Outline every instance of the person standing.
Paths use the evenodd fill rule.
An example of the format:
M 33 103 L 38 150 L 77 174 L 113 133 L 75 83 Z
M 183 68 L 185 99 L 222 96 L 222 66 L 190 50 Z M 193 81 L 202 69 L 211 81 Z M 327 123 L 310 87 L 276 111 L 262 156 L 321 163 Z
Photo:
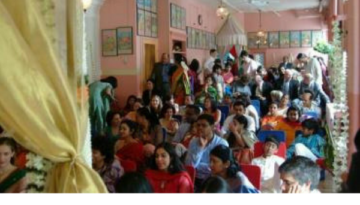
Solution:
M 155 64 L 152 72 L 151 79 L 153 79 L 155 83 L 155 88 L 157 88 L 160 93 L 162 98 L 171 94 L 171 79 L 172 75 L 176 69 L 175 65 L 170 63 L 169 60 L 169 54 L 165 53 L 163 53 L 161 62 Z
M 211 49 L 210 52 L 210 57 L 205 61 L 204 68 L 204 73 L 203 71 L 204 76 L 203 76 L 204 78 L 208 75 L 212 73 L 213 66 L 215 65 L 215 60 L 218 54 L 216 49 Z
M 322 78 L 322 70 L 319 61 L 315 58 L 313 58 L 309 57 L 302 53 L 299 53 L 297 57 L 297 60 L 305 65 L 304 66 L 305 73 L 309 73 L 313 76 L 313 80 L 318 84 L 321 90 L 322 90 L 323 79 Z

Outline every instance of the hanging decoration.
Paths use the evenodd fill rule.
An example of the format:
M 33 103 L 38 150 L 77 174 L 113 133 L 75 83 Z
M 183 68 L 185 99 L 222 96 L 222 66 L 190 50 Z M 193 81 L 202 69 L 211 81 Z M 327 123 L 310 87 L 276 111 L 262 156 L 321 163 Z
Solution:
M 347 149 L 348 139 L 349 122 L 348 118 L 349 116 L 347 100 L 347 95 L 346 91 L 347 87 L 347 57 L 345 53 L 342 48 L 342 38 L 339 27 L 339 22 L 334 20 L 332 29 L 333 35 L 333 51 L 330 55 L 330 69 L 331 75 L 330 79 L 332 84 L 335 98 L 333 103 L 335 112 L 334 121 L 334 128 L 331 133 L 334 145 L 334 160 L 333 165 L 334 181 L 334 192 L 337 192 L 341 190 L 342 179 L 341 177 L 343 173 L 347 171 L 347 165 L 348 147 Z
M 29 152 L 26 156 L 26 169 L 27 175 L 26 173 L 27 181 L 27 192 L 30 193 L 43 193 L 44 191 L 47 176 L 49 171 L 54 165 L 52 162 L 44 158 L 43 157 L 32 152 Z
M 217 10 L 216 11 L 216 15 L 222 19 L 225 19 L 229 14 L 229 12 L 227 8 L 223 6 L 223 2 L 222 0 Z

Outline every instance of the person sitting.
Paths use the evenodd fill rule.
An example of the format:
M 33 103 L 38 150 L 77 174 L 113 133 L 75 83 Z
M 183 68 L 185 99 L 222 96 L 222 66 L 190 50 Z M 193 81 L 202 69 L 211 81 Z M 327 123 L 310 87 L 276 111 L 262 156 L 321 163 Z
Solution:
M 279 68 L 283 68 L 282 67 L 285 69 L 291 69 L 293 65 L 292 64 L 290 61 L 290 57 L 288 56 L 284 56 L 283 58 L 283 62 L 279 64 Z
M 286 117 L 287 111 L 289 107 L 289 95 L 283 95 L 281 99 L 280 100 L 280 101 L 277 113 L 278 113 L 279 117 L 280 116 Z
M 184 140 L 185 134 L 189 131 L 192 124 L 196 122 L 197 119 L 201 112 L 199 107 L 195 105 L 188 105 L 186 109 L 185 115 L 183 121 L 180 125 L 178 130 L 173 139 L 173 143 L 180 143 Z
M 286 136 L 286 146 L 289 147 L 294 140 L 296 131 L 301 130 L 301 123 L 299 119 L 300 119 L 301 113 L 299 109 L 295 107 L 291 106 L 287 111 L 286 118 L 284 118 L 279 121 L 278 122 L 274 128 L 274 130 L 280 130 L 285 132 Z
M 232 94 L 234 98 L 236 98 L 240 96 L 247 95 L 245 96 L 250 96 L 252 95 L 251 90 L 249 86 L 249 82 L 250 80 L 248 75 L 242 75 L 239 80 L 234 81 L 233 85 L 232 86 Z
M 189 130 L 185 135 L 184 139 L 182 140 L 181 144 L 183 144 L 185 148 L 188 148 L 191 141 L 194 137 L 197 137 L 197 129 L 196 122 L 194 122 L 191 126 Z
M 168 104 L 169 105 L 173 107 L 175 108 L 173 109 L 175 109 L 173 114 L 175 115 L 179 113 L 180 106 L 178 105 L 180 104 L 175 103 L 174 95 L 169 95 L 171 96 L 165 96 L 165 101 L 164 105 Z M 185 97 L 184 98 L 185 100 Z
M 160 119 L 160 125 L 164 128 L 166 129 L 167 135 L 167 141 L 172 142 L 172 140 L 174 137 L 179 127 L 173 125 L 179 125 L 177 124 L 178 123 L 174 124 L 175 118 L 174 120 L 173 116 L 175 112 L 175 108 L 171 105 L 167 104 L 162 108 Z
M 179 107 L 179 115 L 184 116 L 185 114 L 187 105 L 193 105 L 194 103 L 194 96 L 192 95 L 187 95 L 185 96 L 184 105 Z
M 277 90 L 272 90 L 270 94 L 271 102 L 274 102 L 278 104 L 280 103 L 282 96 L 283 98 L 283 93 L 281 91 Z
M 143 91 L 142 95 L 142 99 L 144 103 L 145 107 L 146 106 L 150 105 L 150 102 L 153 95 L 159 95 L 158 91 L 155 89 L 154 84 L 155 86 L 155 81 L 151 79 L 148 79 L 147 82 L 146 86 L 146 90 Z
M 212 75 L 208 75 L 210 76 L 205 77 L 205 84 L 202 90 L 196 94 L 196 103 L 199 104 L 203 104 L 205 99 L 205 97 L 209 96 L 210 97 L 214 100 L 218 100 L 218 92 L 216 88 L 216 81 Z
M 216 84 L 217 91 L 218 95 L 218 101 L 220 101 L 220 103 L 224 96 L 225 87 L 225 83 L 222 74 L 222 69 L 221 65 L 215 64 L 213 67 L 213 72 L 212 74 L 215 80 Z
M 330 99 L 329 98 L 319 85 L 313 80 L 313 76 L 311 74 L 307 73 L 306 73 L 303 80 L 300 84 L 299 89 L 299 96 L 301 96 L 304 92 L 306 90 L 311 90 L 313 94 L 313 100 L 316 101 L 317 105 L 319 106 L 321 105 L 321 101 L 323 101 L 323 104 L 328 103 L 330 103 Z
M 151 169 L 146 171 L 145 174 L 151 185 L 154 193 L 194 193 L 193 183 L 189 175 L 185 170 L 174 150 L 173 146 L 168 143 L 164 143 L 157 146 L 154 155 L 152 159 L 152 165 Z
M 155 145 L 155 146 L 163 142 L 164 138 L 162 128 L 158 120 L 155 116 L 151 114 L 148 108 L 141 108 L 137 110 L 136 121 L 139 124 L 140 128 L 140 139 L 139 139 L 144 145 L 149 144 Z
M 315 112 L 320 118 L 321 114 L 321 110 L 318 106 L 314 100 L 313 102 L 313 96 L 314 96 L 311 90 L 305 90 L 302 95 L 302 101 L 299 102 L 297 106 L 299 106 L 298 107 L 302 113 L 311 112 Z
M 242 115 L 246 117 L 248 124 L 247 128 L 246 129 L 255 133 L 256 129 L 255 127 L 255 123 L 253 118 L 245 114 L 245 103 L 241 101 L 235 101 L 232 107 L 232 114 L 226 118 L 226 119 L 221 130 L 221 134 L 224 135 L 228 133 L 229 131 L 229 126 L 230 124 L 233 120 L 236 115 Z
M 262 118 L 261 123 L 261 129 L 264 130 L 273 130 L 274 128 L 277 124 L 283 117 L 278 115 L 277 111 L 278 107 L 277 103 L 273 102 L 269 105 L 269 111 L 267 115 Z
M 217 107 L 217 105 L 216 101 L 212 100 L 210 97 L 206 97 L 204 103 L 204 109 L 203 113 L 206 114 L 212 115 L 214 117 L 215 121 L 215 125 L 216 129 L 220 130 L 220 122 L 222 113 L 221 112 Z
M 114 158 L 114 148 L 113 148 L 110 140 L 103 137 L 99 136 L 92 139 L 92 158 L 93 168 L 100 176 L 103 180 L 107 188 L 110 193 L 115 193 L 115 184 L 118 179 L 124 174 L 124 170 L 119 161 Z
M 219 105 L 224 106 L 232 107 L 231 106 L 233 101 L 231 95 L 227 94 L 225 94 L 224 98 L 221 104 Z
M 202 186 L 201 191 L 203 193 L 233 193 L 229 185 L 222 177 L 218 176 L 212 176 L 205 180 L 205 181 Z
M 129 112 L 125 117 L 125 119 L 130 119 L 128 120 L 136 121 L 136 113 L 138 109 L 143 107 L 143 102 L 142 100 L 138 98 L 135 102 L 133 108 L 134 111 Z
M 161 111 L 163 106 L 162 100 L 161 100 L 160 96 L 156 95 L 153 95 L 151 99 L 150 105 L 147 107 L 149 110 L 151 114 L 152 115 L 158 119 L 160 118 Z
M 116 189 L 116 193 L 153 193 L 152 189 L 150 184 L 144 175 L 138 172 L 128 172 L 123 175 L 117 182 L 115 188 Z
M 320 179 L 320 170 L 316 163 L 308 158 L 300 156 L 296 156 L 296 157 L 286 160 L 279 168 L 280 177 L 283 182 L 281 188 L 283 193 L 321 193 L 317 189 Z
M 299 81 L 293 79 L 293 74 L 292 70 L 285 70 L 284 73 L 284 77 L 283 79 L 279 79 L 276 83 L 276 87 L 275 87 L 277 90 L 281 90 L 284 95 L 288 95 L 291 101 L 292 101 L 298 98 L 299 96 L 298 90 L 299 88 Z
M 264 193 L 278 193 L 281 191 L 280 188 L 280 182 L 281 184 L 280 178 L 275 177 L 277 170 L 276 168 L 280 166 L 280 165 L 286 160 L 274 154 L 278 151 L 279 144 L 280 144 L 276 137 L 277 136 L 275 136 L 270 135 L 266 137 L 263 147 L 263 152 L 262 156 L 253 159 L 251 163 L 253 165 L 259 166 L 261 169 L 261 192 Z
M 270 83 L 266 82 L 264 82 L 260 75 L 256 75 L 255 80 L 255 84 L 252 88 L 252 99 L 256 99 L 260 101 L 260 105 L 261 113 L 266 113 L 267 108 L 268 104 L 271 100 L 270 97 L 270 93 L 273 89 L 272 85 Z
M 0 137 L 0 193 L 25 193 L 27 186 L 27 180 L 26 173 L 25 169 L 20 169 L 13 164 L 16 150 L 16 142 L 12 138 L 6 137 Z
M 231 69 L 231 65 L 230 63 L 226 63 L 225 66 L 224 70 L 222 74 L 225 84 L 225 94 L 231 94 L 231 84 L 233 83 L 234 79 L 234 77 L 231 71 L 232 67 Z
M 307 157 L 312 160 L 315 161 L 319 158 L 323 158 L 324 156 L 324 147 L 326 142 L 325 141 L 322 137 L 317 134 L 318 130 L 318 126 L 319 126 L 317 121 L 313 119 L 308 119 L 302 122 L 302 134 L 298 135 L 293 142 L 289 147 L 287 151 L 287 158 L 291 158 L 295 155 L 296 156 L 303 156 Z
M 210 153 L 210 167 L 212 176 L 219 176 L 226 180 L 229 186 L 234 193 L 259 193 L 259 192 L 242 172 L 238 164 L 235 160 L 232 153 L 231 149 L 229 147 L 220 144 L 213 148 Z
M 141 170 L 144 160 L 143 148 L 143 144 L 135 139 L 135 133 L 137 129 L 137 125 L 135 122 L 128 120 L 123 120 L 120 124 L 120 131 L 121 137 L 116 143 L 114 149 L 117 157 L 120 161 L 123 160 L 129 160 L 135 162 L 137 166 L 137 170 Z
M 245 96 L 241 96 L 240 99 L 244 104 L 246 109 L 245 110 L 245 115 L 252 117 L 255 123 L 255 130 L 261 129 L 260 128 L 260 119 L 259 114 L 255 107 L 251 104 L 251 101 L 250 96 L 243 95 Z
M 118 112 L 109 111 L 106 117 L 107 127 L 105 131 L 105 136 L 111 139 L 113 146 L 120 137 L 119 129 L 122 118 L 121 114 Z
M 186 159 L 184 164 L 193 166 L 196 170 L 196 174 L 195 185 L 198 189 L 205 179 L 210 176 L 210 160 L 209 162 L 210 151 L 216 146 L 220 144 L 228 146 L 227 141 L 222 138 L 218 136 L 214 133 L 214 126 L 215 120 L 211 115 L 203 114 L 198 117 L 196 125 L 197 125 L 198 137 L 192 139 L 190 143 Z
M 124 108 L 122 109 L 123 115 L 125 115 L 132 111 L 134 111 L 133 107 L 137 98 L 135 95 L 130 95 L 127 100 L 127 102 Z

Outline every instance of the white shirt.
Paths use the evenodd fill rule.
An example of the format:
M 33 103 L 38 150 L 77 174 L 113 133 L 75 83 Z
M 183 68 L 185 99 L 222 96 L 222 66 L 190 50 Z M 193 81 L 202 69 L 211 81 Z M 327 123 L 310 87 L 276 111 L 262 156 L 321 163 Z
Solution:
M 223 126 L 222 127 L 221 132 L 223 135 L 229 132 L 229 127 L 230 123 L 234 120 L 232 119 L 237 115 L 233 114 L 229 116 L 228 116 L 224 122 Z M 255 132 L 255 123 L 253 118 L 245 114 L 244 116 L 246 117 L 248 122 L 248 126 L 247 130 L 250 131 Z
M 210 71 L 208 72 L 212 73 L 212 70 L 215 63 L 214 64 L 215 58 L 211 56 L 206 60 L 206 61 L 204 65 L 204 69 Z
M 278 168 L 285 160 L 279 156 L 273 155 L 272 156 L 265 158 L 263 156 L 253 159 L 251 164 L 259 166 L 261 169 L 261 192 L 264 193 L 281 193 L 281 188 L 280 183 L 281 183 L 279 174 L 277 174 L 278 172 Z
M 257 68 L 258 68 L 260 64 L 257 62 L 251 59 L 250 58 L 250 62 L 245 64 L 243 70 L 244 68 L 244 74 L 248 74 L 250 77 L 254 79 L 256 74 Z
M 255 123 L 256 130 L 260 128 L 260 121 L 259 116 L 256 109 L 253 105 L 250 104 L 247 108 L 246 106 L 246 109 L 245 114 L 248 115 L 253 118 Z M 249 112 L 250 113 L 254 113 L 255 116 L 253 117 L 254 116 L 250 116 Z
M 310 61 L 306 64 L 304 68 L 306 73 L 310 73 L 313 77 L 313 79 L 318 85 L 322 86 L 323 83 L 322 78 L 322 70 L 320 64 L 318 60 L 314 58 L 310 58 Z

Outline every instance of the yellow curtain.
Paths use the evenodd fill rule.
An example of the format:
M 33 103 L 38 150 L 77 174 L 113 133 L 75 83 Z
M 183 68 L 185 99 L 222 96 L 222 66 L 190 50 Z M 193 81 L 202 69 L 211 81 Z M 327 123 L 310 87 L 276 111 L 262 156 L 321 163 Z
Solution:
M 81 65 L 81 53 L 82 15 L 82 9 L 80 0 L 66 0 L 67 6 L 67 16 L 63 16 L 67 22 L 67 31 L 68 65 L 69 76 L 66 76 L 60 66 L 59 60 L 49 36 L 43 17 L 35 1 L 0 0 L 0 90 L 1 95 L 0 106 L 0 124 L 15 131 L 14 138 L 24 147 L 56 163 L 48 178 L 48 182 L 45 191 L 53 193 L 86 193 L 107 192 L 102 180 L 95 171 L 85 164 L 80 155 L 84 144 L 87 122 L 87 102 L 83 99 L 77 102 L 77 87 L 81 86 L 78 69 Z M 80 92 L 80 96 L 84 98 L 84 94 Z

